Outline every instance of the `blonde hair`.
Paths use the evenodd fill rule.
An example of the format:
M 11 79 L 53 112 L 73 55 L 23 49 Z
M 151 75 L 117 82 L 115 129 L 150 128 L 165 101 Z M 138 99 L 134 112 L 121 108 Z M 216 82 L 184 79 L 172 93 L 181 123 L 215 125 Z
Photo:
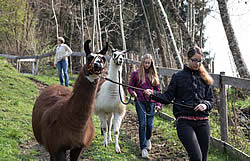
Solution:
M 144 64 L 146 59 L 150 59 L 151 61 L 151 67 L 150 65 L 149 70 L 148 77 L 152 85 L 155 86 L 159 85 L 160 83 L 156 68 L 155 67 L 152 55 L 150 54 L 145 54 L 142 58 L 141 63 L 139 69 L 139 79 L 144 83 L 146 81 L 145 78 L 145 73 Z

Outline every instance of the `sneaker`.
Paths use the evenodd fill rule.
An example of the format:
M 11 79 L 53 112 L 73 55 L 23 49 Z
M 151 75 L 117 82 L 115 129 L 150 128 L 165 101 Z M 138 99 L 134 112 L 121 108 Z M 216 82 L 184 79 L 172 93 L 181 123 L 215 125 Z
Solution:
M 148 150 L 151 150 L 152 149 L 152 145 L 150 139 L 148 140 L 146 140 L 146 145 Z
M 148 158 L 148 153 L 147 149 L 143 149 L 142 152 L 142 158 Z

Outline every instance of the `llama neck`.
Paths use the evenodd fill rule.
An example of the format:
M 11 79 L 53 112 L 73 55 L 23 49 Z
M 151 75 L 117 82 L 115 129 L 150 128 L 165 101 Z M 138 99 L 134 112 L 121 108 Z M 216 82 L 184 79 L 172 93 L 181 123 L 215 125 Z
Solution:
M 96 81 L 91 82 L 86 74 L 86 69 L 84 68 L 79 75 L 74 87 L 73 94 L 70 100 L 69 101 L 68 107 L 65 108 L 70 108 L 70 112 L 66 114 L 68 119 L 73 120 L 72 124 L 74 124 L 74 126 L 85 126 L 84 124 L 84 122 L 85 124 L 91 115 L 94 108 L 95 100 L 96 96 L 97 88 L 96 89 L 99 79 L 94 80 Z
M 120 73 L 120 81 L 122 81 L 122 67 L 123 66 L 114 64 L 113 60 L 111 60 L 111 61 L 108 74 L 108 78 L 113 80 L 114 81 L 118 82 L 118 70 Z

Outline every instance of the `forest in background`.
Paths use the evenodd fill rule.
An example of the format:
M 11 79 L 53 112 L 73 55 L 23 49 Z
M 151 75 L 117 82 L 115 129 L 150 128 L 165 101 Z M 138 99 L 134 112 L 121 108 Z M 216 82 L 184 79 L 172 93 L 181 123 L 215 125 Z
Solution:
M 146 52 L 155 54 L 159 66 L 174 68 L 181 68 L 185 62 L 184 55 L 189 47 L 196 44 L 202 48 L 205 42 L 204 33 L 205 26 L 202 22 L 211 10 L 207 6 L 208 1 L 204 0 L 101 0 L 82 0 L 78 1 L 66 0 L 1 0 L 0 3 L 0 53 L 22 56 L 43 54 L 54 49 L 56 42 L 57 36 L 62 36 L 66 39 L 66 43 L 75 51 L 79 51 L 83 52 L 83 42 L 88 39 L 92 39 L 92 50 L 97 50 L 101 49 L 104 42 L 109 41 L 112 47 L 119 49 L 127 49 L 139 56 Z M 230 49 L 231 49 L 235 64 L 241 77 L 249 77 L 249 73 L 242 58 L 230 21 L 225 0 L 217 0 L 218 2 L 224 27 L 228 38 Z M 207 59 L 206 63 L 210 64 L 211 60 Z M 209 56 L 209 51 L 204 53 Z M 96 45 L 97 49 L 93 49 Z

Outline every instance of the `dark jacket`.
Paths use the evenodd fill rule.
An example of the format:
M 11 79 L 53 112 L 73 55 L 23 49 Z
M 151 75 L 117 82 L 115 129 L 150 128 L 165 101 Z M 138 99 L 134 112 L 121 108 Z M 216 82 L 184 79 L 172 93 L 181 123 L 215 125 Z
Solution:
M 173 113 L 176 118 L 180 116 L 196 116 L 205 117 L 209 115 L 209 111 L 213 108 L 214 103 L 213 102 L 213 95 L 211 86 L 206 84 L 201 77 L 199 71 L 196 71 L 192 70 L 185 65 L 183 70 L 177 72 L 173 74 L 171 81 L 166 92 L 164 94 L 154 91 L 154 95 L 152 95 L 152 99 L 164 104 L 168 104 L 172 101 L 177 104 L 173 104 Z M 192 109 L 196 106 L 201 103 L 202 103 L 206 104 L 207 108 L 205 111 L 198 111 L 196 112 Z M 188 105 L 190 107 L 183 106 L 180 104 Z

